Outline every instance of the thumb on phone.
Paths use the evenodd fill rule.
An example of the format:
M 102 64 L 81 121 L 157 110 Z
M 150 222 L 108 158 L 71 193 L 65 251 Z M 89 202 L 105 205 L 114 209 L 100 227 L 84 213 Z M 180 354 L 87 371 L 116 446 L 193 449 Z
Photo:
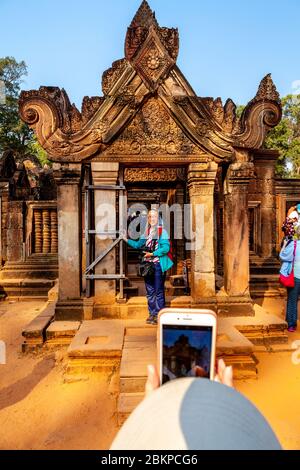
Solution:
M 157 369 L 154 365 L 148 365 L 147 368 L 147 380 L 145 388 L 145 396 L 147 396 L 156 389 L 159 388 L 160 384 L 159 375 Z

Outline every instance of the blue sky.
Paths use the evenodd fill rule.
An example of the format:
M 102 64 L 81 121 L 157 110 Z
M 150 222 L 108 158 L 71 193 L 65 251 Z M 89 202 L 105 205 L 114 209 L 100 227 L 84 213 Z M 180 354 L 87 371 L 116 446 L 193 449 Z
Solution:
M 254 96 L 261 78 L 270 71 L 281 95 L 293 92 L 293 83 L 300 81 L 300 19 L 300 0 L 149 0 L 150 7 L 156 11 L 156 16 L 161 26 L 178 27 L 180 35 L 180 51 L 177 63 L 199 96 L 221 96 L 224 101 L 230 96 L 237 104 L 244 104 Z M 101 77 L 104 70 L 110 67 L 112 61 L 124 57 L 124 39 L 127 28 L 142 0 L 0 0 L 0 57 L 10 55 L 27 63 L 29 73 L 22 88 L 31 89 L 43 85 L 64 87 L 72 101 L 80 107 L 83 96 L 101 95 Z
M 174 330 L 166 328 L 163 334 L 163 344 L 167 346 L 173 346 L 178 339 L 181 335 L 185 335 L 189 337 L 189 342 L 191 346 L 197 348 L 205 346 L 209 349 L 211 348 L 211 333 L 207 332 L 192 330 L 182 330 L 174 329 Z

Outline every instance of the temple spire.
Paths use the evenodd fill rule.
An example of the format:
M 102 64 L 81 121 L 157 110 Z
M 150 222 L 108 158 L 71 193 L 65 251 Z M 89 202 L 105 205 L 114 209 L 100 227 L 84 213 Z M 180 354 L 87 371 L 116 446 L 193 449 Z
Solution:
M 141 27 L 145 28 L 149 28 L 151 24 L 154 24 L 156 27 L 160 27 L 159 26 L 156 20 L 155 14 L 151 9 L 147 1 L 143 0 L 130 25 L 130 28 Z

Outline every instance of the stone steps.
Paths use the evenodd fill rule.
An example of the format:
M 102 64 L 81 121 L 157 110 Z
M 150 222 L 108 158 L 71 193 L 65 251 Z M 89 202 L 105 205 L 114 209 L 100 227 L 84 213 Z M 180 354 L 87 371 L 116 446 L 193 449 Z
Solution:
M 151 364 L 156 363 L 156 327 L 148 326 L 141 328 L 136 328 L 126 329 L 126 333 L 124 341 L 120 371 L 120 393 L 126 393 L 143 392 L 144 390 L 146 379 L 146 370 L 147 364 Z
M 185 286 L 177 285 L 172 285 L 171 282 L 167 281 L 165 283 L 165 292 L 167 296 L 182 296 L 186 294 L 187 290 Z
M 45 341 L 45 346 L 50 347 L 48 348 L 60 346 L 70 345 L 79 328 L 81 324 L 79 321 L 54 321 L 46 328 Z
M 58 277 L 58 266 L 57 255 L 48 256 L 46 255 L 38 255 L 37 258 L 33 257 L 23 262 L 17 263 L 7 262 L 3 267 L 0 272 L 0 279 L 32 278 L 43 279 L 54 279 Z
M 255 345 L 268 347 L 275 344 L 288 344 L 287 324 L 284 320 L 276 315 L 270 314 L 263 308 L 257 304 L 254 304 L 255 317 L 243 317 L 229 318 L 226 320 Z
M 284 291 L 279 283 L 279 274 L 251 274 L 250 279 L 250 292 L 253 299 L 257 298 L 268 297 L 274 297 L 276 298 L 284 296 Z
M 25 328 L 22 332 L 24 339 L 22 346 L 22 352 L 26 352 L 35 350 L 39 348 L 43 347 L 46 339 L 46 330 L 52 321 L 54 317 L 55 309 L 55 302 L 47 302 L 40 312 Z
M 83 321 L 78 331 L 72 340 L 67 352 L 68 356 L 68 362 L 64 377 L 65 381 L 75 381 L 81 377 L 88 377 L 90 373 L 106 371 L 111 371 L 119 367 L 122 352 L 124 337 L 125 325 L 125 321 L 112 319 L 114 320 L 91 320 Z
M 279 260 L 275 258 L 270 260 L 263 260 L 262 262 L 262 259 L 256 256 L 251 256 L 250 259 L 250 274 L 268 274 L 272 275 L 273 274 L 277 274 L 280 268 L 280 264 Z
M 156 327 L 144 324 L 147 314 L 147 304 L 145 298 L 131 299 L 131 307 L 137 310 L 136 314 L 141 318 L 105 319 L 83 321 L 75 336 L 70 338 L 75 332 L 68 324 L 60 331 L 53 322 L 44 336 L 47 345 L 67 344 L 71 341 L 68 351 L 68 364 L 65 375 L 65 380 L 70 381 L 87 378 L 90 373 L 106 370 L 120 370 L 118 409 L 119 422 L 122 423 L 142 398 L 146 381 L 147 366 L 150 362 L 156 364 Z M 270 350 L 268 345 L 272 345 L 274 352 L 279 344 L 279 351 L 287 347 L 286 323 L 278 317 L 269 314 L 259 306 L 255 306 L 255 317 L 244 317 L 218 318 L 218 327 L 217 355 L 224 358 L 226 364 L 233 366 L 235 379 L 255 378 L 257 374 L 257 361 L 254 354 L 256 350 Z M 169 299 L 169 305 L 180 307 L 191 307 L 191 301 L 190 297 L 179 297 L 174 299 Z M 141 314 L 142 307 L 146 310 Z
M 48 292 L 55 284 L 55 279 L 35 278 L 8 278 L 4 279 L 0 279 L 0 292 L 6 295 L 10 299 L 14 299 L 14 300 L 22 298 L 39 299 L 48 299 Z

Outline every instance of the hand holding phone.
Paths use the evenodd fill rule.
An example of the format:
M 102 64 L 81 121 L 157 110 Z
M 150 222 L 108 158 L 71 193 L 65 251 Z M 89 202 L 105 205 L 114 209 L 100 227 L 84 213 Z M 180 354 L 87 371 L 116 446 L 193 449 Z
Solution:
M 216 337 L 217 321 L 216 315 L 212 310 L 196 309 L 163 309 L 159 315 L 158 340 L 158 359 L 160 384 L 181 377 L 201 377 L 213 380 L 215 373 L 214 369 L 215 363 Z
M 232 366 L 226 366 L 226 365 L 223 359 L 219 359 L 217 363 L 217 367 L 216 374 L 214 378 L 214 381 L 218 382 L 224 385 L 234 388 L 233 377 L 233 371 Z M 155 365 L 148 365 L 147 370 L 147 379 L 145 387 L 145 396 L 147 396 L 155 390 L 160 387 L 160 380 L 158 370 Z

